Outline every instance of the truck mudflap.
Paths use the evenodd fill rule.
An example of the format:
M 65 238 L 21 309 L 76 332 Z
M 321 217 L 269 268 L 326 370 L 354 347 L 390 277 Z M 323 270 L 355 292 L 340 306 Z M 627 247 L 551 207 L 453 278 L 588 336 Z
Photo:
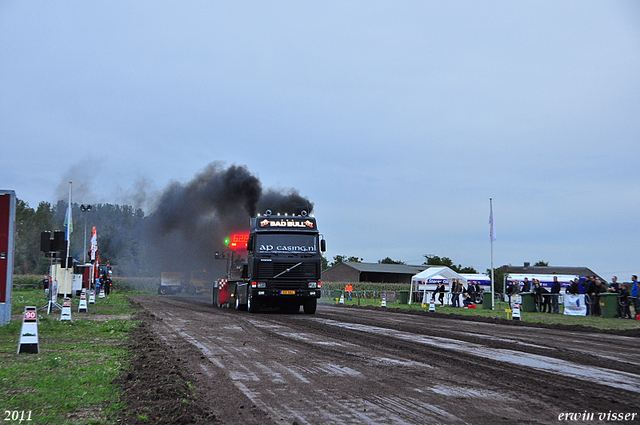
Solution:
M 229 281 L 226 279 L 221 279 L 214 285 L 213 292 L 213 304 L 219 307 L 225 306 L 228 307 L 235 307 L 237 303 L 236 304 L 236 299 L 237 293 L 236 289 L 237 281 Z

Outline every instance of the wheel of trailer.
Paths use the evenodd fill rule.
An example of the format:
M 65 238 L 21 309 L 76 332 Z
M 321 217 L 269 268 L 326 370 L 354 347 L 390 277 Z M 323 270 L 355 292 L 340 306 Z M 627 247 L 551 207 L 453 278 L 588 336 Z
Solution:
M 260 307 L 256 302 L 252 302 L 252 297 L 250 293 L 249 293 L 247 297 L 247 308 L 250 313 L 255 313 L 259 312 Z
M 303 309 L 305 314 L 313 314 L 316 312 L 317 306 L 317 299 L 315 298 L 313 299 L 308 301 L 304 303 Z
M 162 295 L 166 295 L 168 291 L 167 287 L 163 286 L 160 286 L 158 290 L 158 293 Z

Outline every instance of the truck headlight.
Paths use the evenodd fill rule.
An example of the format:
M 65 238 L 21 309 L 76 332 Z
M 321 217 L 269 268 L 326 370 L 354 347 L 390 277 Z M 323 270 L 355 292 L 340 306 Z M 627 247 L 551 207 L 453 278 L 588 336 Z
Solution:
M 257 282 L 257 287 L 260 288 L 266 288 L 266 282 Z
M 308 288 L 314 289 L 317 288 L 317 282 L 309 282 L 308 284 Z

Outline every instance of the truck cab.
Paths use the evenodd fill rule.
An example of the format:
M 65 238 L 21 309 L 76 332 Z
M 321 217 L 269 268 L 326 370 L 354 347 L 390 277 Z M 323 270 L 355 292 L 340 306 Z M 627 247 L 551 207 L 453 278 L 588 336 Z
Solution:
M 250 312 L 258 312 L 262 306 L 281 307 L 289 311 L 298 311 L 301 305 L 307 314 L 315 313 L 318 299 L 321 294 L 321 252 L 326 251 L 326 243 L 318 231 L 316 219 L 308 216 L 304 211 L 298 216 L 287 216 L 266 214 L 251 219 L 250 233 L 247 242 L 247 264 L 243 271 L 243 280 L 237 284 L 237 304 L 246 306 Z

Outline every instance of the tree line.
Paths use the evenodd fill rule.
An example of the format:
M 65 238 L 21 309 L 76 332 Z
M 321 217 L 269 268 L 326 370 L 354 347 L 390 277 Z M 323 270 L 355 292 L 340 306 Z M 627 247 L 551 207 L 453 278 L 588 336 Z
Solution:
M 131 276 L 143 276 L 149 273 L 145 266 L 146 249 L 143 234 L 147 218 L 142 210 L 127 205 L 93 204 L 90 212 L 82 212 L 78 203 L 72 203 L 73 232 L 70 237 L 70 256 L 82 263 L 85 259 L 85 245 L 88 252 L 90 248 L 91 229 L 96 225 L 98 236 L 98 256 L 102 264 L 108 262 L 124 274 Z M 41 232 L 64 231 L 64 221 L 68 202 L 60 200 L 55 205 L 48 202 L 40 202 L 37 208 L 31 208 L 27 202 L 16 199 L 16 223 L 14 261 L 14 274 L 47 274 L 49 261 L 41 250 Z

